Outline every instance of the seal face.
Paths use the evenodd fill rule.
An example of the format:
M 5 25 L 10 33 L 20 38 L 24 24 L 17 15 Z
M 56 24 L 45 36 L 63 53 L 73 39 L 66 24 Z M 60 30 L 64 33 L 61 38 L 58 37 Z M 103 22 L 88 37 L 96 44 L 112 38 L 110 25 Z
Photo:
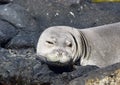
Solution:
M 41 35 L 38 42 L 37 47 L 37 55 L 39 55 L 42 60 L 49 64 L 60 65 L 60 66 L 64 65 L 62 66 L 66 65 L 71 64 L 75 61 L 73 60 L 78 60 L 76 59 L 74 58 L 76 57 L 77 59 L 77 57 L 80 53 L 81 51 L 78 48 L 77 41 L 75 40 L 76 38 L 77 37 L 73 36 L 72 31 L 73 31 L 76 29 L 72 29 L 68 28 L 68 30 L 65 29 L 65 27 L 59 28 L 61 27 L 54 26 L 56 27 L 51 27 L 45 30 Z M 78 32 L 76 35 L 79 34 Z M 69 30 L 71 30 L 71 31 L 67 31 Z M 79 50 L 79 52 L 77 51 Z M 77 30 L 76 31 L 77 33 Z

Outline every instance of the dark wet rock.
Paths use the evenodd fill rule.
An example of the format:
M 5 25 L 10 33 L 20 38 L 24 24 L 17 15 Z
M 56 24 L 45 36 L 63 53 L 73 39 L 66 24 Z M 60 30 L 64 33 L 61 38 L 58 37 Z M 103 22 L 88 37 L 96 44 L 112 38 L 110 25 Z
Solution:
M 16 4 L 15 4 L 9 3 L 11 4 L 1 5 L 0 6 L 0 20 L 1 18 L 0 25 L 0 41 L 1 47 L 9 49 L 7 48 L 35 48 L 36 46 L 37 41 L 40 34 L 39 30 L 38 30 L 39 28 L 35 19 L 22 7 Z
M 18 28 L 19 28 L 23 30 L 31 31 L 35 31 L 38 27 L 37 28 L 37 23 L 36 22 L 30 14 L 22 7 L 16 4 L 15 4 L 9 3 L 11 4 L 0 5 L 0 19 L 2 19 L 17 27 Z
M 24 79 L 27 78 L 29 79 L 25 81 L 28 82 L 31 77 L 32 79 L 32 75 L 33 71 L 32 72 L 33 67 L 31 67 L 37 64 L 41 65 L 41 63 L 36 61 L 35 60 L 35 55 L 33 53 L 31 55 L 30 51 L 31 50 L 31 52 L 33 52 L 31 49 L 19 50 L 10 50 L 12 49 L 7 50 L 2 48 L 0 50 L 0 76 L 1 74 L 0 82 L 1 84 L 1 81 L 6 84 L 8 82 L 8 85 L 15 85 L 15 82 L 10 81 L 13 79 L 13 81 L 18 81 L 22 80 L 21 82 L 24 82 Z M 3 82 L 2 80 L 7 81 L 7 82 Z M 25 51 L 26 53 L 24 56 Z M 21 84 L 19 81 L 18 83 Z M 16 79 L 13 78 L 15 77 Z M 29 50 L 29 54 L 28 52 Z M 23 79 L 20 79 L 21 78 Z
M 33 14 L 37 14 L 37 15 L 41 14 L 41 11 L 43 13 L 47 11 L 47 8 L 49 11 L 49 7 L 52 8 L 54 8 L 54 6 L 60 6 L 61 8 L 61 5 L 64 9 L 65 8 L 67 9 L 63 11 L 66 11 L 71 5 L 78 5 L 82 3 L 83 4 L 85 2 L 87 2 L 87 0 L 38 0 L 40 1 L 36 0 L 28 0 L 30 1 L 26 0 L 14 0 L 13 3 L 17 3 L 17 4 L 21 5 L 27 9 Z M 68 8 L 66 8 L 67 6 Z M 34 4 L 36 5 L 33 5 Z
M 0 0 L 0 5 L 5 4 L 7 4 L 13 1 L 14 0 Z
M 57 85 L 67 85 L 69 82 L 70 81 L 73 79 L 77 78 L 78 77 L 82 76 L 87 73 L 97 69 L 97 67 L 95 66 L 88 66 L 82 67 L 84 66 L 78 66 L 77 68 L 70 72 L 62 72 L 64 73 L 57 75 L 58 76 L 54 77 L 54 80 L 50 80 L 53 82 L 50 84 Z
M 15 36 L 17 35 L 18 31 L 15 27 L 7 22 L 0 20 L 0 45 L 1 47 L 5 47 L 8 42 Z
M 6 48 L 18 48 L 16 49 L 21 48 L 36 48 L 37 43 L 40 33 L 38 32 L 29 32 L 21 31 L 21 33 L 20 31 L 18 35 L 17 35 L 12 39 L 11 40 L 7 45 Z
M 96 66 L 91 66 L 87 65 L 89 66 L 78 66 L 77 65 L 76 70 L 73 71 L 68 74 L 70 75 L 72 79 L 82 76 L 87 73 L 94 70 L 98 69 L 98 67 Z
M 34 49 L 29 49 L 17 50 L 9 49 L 9 50 L 1 48 L 0 51 L 0 69 L 0 75 L 1 75 L 0 79 L 0 83 L 7 84 L 6 82 L 7 80 L 8 84 L 13 85 L 17 84 L 20 85 L 20 84 L 25 85 L 35 85 L 39 84 L 41 85 L 45 84 L 50 85 L 65 85 L 71 80 L 77 77 L 87 73 L 91 71 L 96 69 L 96 68 L 91 66 L 81 67 L 75 67 L 77 68 L 70 72 L 66 72 L 58 73 L 54 72 L 54 70 L 51 70 L 48 65 L 44 64 L 43 64 L 38 60 L 36 59 L 37 57 L 35 53 Z M 56 70 L 57 72 L 57 69 Z
M 57 3 L 63 4 L 63 5 L 67 6 L 76 5 L 81 3 L 85 1 L 83 0 L 51 0 L 51 2 L 56 4 Z
M 40 82 L 41 81 L 43 83 L 48 83 L 49 81 L 49 84 L 47 85 L 51 84 L 49 85 L 66 85 L 70 82 L 69 81 L 79 76 L 83 76 L 82 75 L 94 70 L 97 69 L 95 66 L 90 66 L 82 67 L 83 66 L 79 67 L 80 68 L 70 72 L 65 72 L 58 74 L 60 73 L 55 74 L 57 73 L 52 70 L 51 71 L 53 72 L 49 73 L 49 76 L 46 72 L 47 75 L 43 75 L 43 74 L 37 77 L 36 79 L 37 81 L 35 82 Z M 57 72 L 57 69 L 56 70 Z
M 42 83 L 40 84 L 49 83 L 47 82 L 51 83 L 51 79 L 55 77 L 57 75 L 55 73 L 48 68 L 48 66 L 43 64 L 41 67 L 38 63 L 35 67 L 34 65 L 34 68 L 33 73 L 34 71 L 33 77 L 34 81 L 33 79 L 32 83 Z
M 120 63 L 115 64 L 104 68 L 103 68 L 92 71 L 86 74 L 81 77 L 79 77 L 73 80 L 68 84 L 71 85 L 119 85 L 120 83 Z
M 112 23 L 120 21 L 119 13 L 120 3 L 110 3 L 104 5 L 104 3 L 98 4 L 100 3 L 92 3 L 88 0 L 78 0 L 81 3 L 75 4 L 73 4 L 74 2 L 76 3 L 77 0 L 30 0 L 14 0 L 13 3 L 16 3 L 26 8 L 32 15 L 36 16 L 39 22 L 40 28 L 43 30 L 47 27 L 55 25 L 64 25 L 71 26 L 79 28 L 83 28 L 96 26 L 105 24 Z M 70 3 L 71 5 L 68 6 L 64 5 L 64 1 L 65 2 L 69 4 Z M 63 4 L 60 3 L 62 3 L 63 1 Z M 102 10 L 105 9 L 107 10 Z M 110 4 L 110 6 L 108 5 Z M 36 5 L 33 5 L 34 4 Z

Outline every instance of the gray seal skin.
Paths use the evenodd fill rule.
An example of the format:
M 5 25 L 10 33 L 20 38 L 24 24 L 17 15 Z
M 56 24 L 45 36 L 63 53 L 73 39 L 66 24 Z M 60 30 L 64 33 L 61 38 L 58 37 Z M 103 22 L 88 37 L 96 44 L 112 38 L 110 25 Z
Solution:
M 113 23 L 115 24 L 110 24 L 101 26 L 88 28 L 84 29 L 77 29 L 72 27 L 64 26 L 56 26 L 50 27 L 43 32 L 40 37 L 37 46 L 37 54 L 40 58 L 42 60 L 47 63 L 49 63 L 55 65 L 63 66 L 66 65 L 73 64 L 77 61 L 80 60 L 80 64 L 83 66 L 88 65 L 95 65 L 99 67 L 103 67 L 114 64 L 120 62 L 120 23 Z

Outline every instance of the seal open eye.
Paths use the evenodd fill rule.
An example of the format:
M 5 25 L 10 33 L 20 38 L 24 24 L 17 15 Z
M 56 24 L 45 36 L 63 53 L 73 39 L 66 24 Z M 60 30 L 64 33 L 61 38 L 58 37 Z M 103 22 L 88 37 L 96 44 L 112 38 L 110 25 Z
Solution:
M 49 44 L 54 44 L 54 43 L 50 41 L 45 41 Z

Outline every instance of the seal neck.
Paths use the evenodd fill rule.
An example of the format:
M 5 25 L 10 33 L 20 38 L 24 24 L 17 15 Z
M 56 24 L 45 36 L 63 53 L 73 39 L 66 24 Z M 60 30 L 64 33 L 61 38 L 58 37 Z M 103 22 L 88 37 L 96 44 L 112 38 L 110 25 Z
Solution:
M 82 47 L 82 52 L 81 59 L 89 59 L 90 53 L 90 46 L 86 37 L 82 31 L 80 31 L 81 39 L 82 43 L 81 41 L 82 45 L 82 46 L 81 49 Z

